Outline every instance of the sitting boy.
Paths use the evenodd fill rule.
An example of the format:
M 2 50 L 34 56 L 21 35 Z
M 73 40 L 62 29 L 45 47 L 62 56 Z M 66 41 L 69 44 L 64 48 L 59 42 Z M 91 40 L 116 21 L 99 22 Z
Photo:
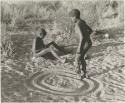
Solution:
M 92 45 L 92 42 L 90 38 L 90 34 L 93 32 L 91 28 L 87 25 L 85 21 L 80 18 L 80 11 L 77 9 L 73 9 L 69 14 L 72 20 L 75 24 L 75 31 L 79 36 L 79 43 L 76 54 L 75 61 L 75 65 L 77 69 L 78 67 L 78 69 L 77 73 L 81 73 L 81 69 L 82 70 L 84 74 L 81 76 L 81 79 L 86 78 L 87 74 L 86 76 L 86 66 L 85 55 L 88 50 Z
M 37 30 L 36 36 L 33 42 L 32 49 L 33 54 L 33 58 L 38 57 L 44 56 L 46 54 L 50 52 L 51 54 L 52 52 L 52 55 L 56 58 L 62 63 L 66 62 L 65 61 L 65 59 L 61 59 L 57 54 L 55 51 L 55 49 L 65 52 L 61 49 L 63 48 L 60 48 L 55 42 L 51 42 L 48 44 L 46 44 L 44 43 L 44 39 L 47 34 L 45 30 L 45 29 L 39 27 L 35 30 Z

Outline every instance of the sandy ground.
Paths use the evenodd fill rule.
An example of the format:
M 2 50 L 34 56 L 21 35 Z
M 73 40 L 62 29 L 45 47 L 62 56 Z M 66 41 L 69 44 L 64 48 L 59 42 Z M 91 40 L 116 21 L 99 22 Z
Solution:
M 125 78 L 124 49 L 124 43 L 123 36 L 118 36 L 114 38 L 106 39 L 104 39 L 100 41 L 97 40 L 93 42 L 93 46 L 89 52 L 88 53 L 90 57 L 90 58 L 86 60 L 87 62 L 87 71 L 91 78 L 87 79 L 83 79 L 83 81 L 80 81 L 79 77 L 76 73 L 73 64 L 75 54 L 68 54 L 61 57 L 68 58 L 66 63 L 62 64 L 60 63 L 56 60 L 42 58 L 38 58 L 35 62 L 29 61 L 30 57 L 29 56 L 29 51 L 31 48 L 31 44 L 32 40 L 26 40 L 26 35 L 20 35 L 22 36 L 17 35 L 19 36 L 13 36 L 14 41 L 16 45 L 18 55 L 17 55 L 15 60 L 9 59 L 1 64 L 2 68 L 1 74 L 2 74 L 1 82 L 2 84 L 1 92 L 2 94 L 2 98 L 1 98 L 3 102 L 72 102 L 76 101 L 91 102 L 97 102 L 95 101 L 104 102 L 125 101 Z

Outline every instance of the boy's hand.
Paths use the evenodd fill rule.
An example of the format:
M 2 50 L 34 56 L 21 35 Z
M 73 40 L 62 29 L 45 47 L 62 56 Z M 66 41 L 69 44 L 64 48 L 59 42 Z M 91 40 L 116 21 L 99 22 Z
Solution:
M 80 63 L 80 60 L 81 54 L 76 54 L 75 61 L 74 63 L 75 67 L 78 67 Z
M 75 60 L 78 61 L 80 60 L 81 54 L 80 53 L 76 53 Z
M 61 63 L 66 63 L 67 58 L 63 57 L 61 57 L 61 61 L 60 59 Z
M 34 62 L 36 60 L 35 56 L 34 58 L 33 56 L 31 60 Z
M 95 35 L 97 32 L 95 29 L 91 34 L 91 35 Z

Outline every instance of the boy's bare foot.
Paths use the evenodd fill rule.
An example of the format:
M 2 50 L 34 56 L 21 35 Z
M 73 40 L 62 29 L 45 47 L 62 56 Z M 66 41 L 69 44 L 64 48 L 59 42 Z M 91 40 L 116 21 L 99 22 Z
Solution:
M 91 59 L 90 55 L 86 54 L 84 58 L 87 59 Z
M 66 58 L 62 58 L 64 59 L 60 59 L 62 60 L 59 62 L 64 63 L 66 62 Z
M 85 74 L 81 76 L 81 80 L 83 80 L 85 78 L 89 79 L 91 77 L 89 75 Z
M 82 80 L 87 77 L 85 76 L 87 75 L 82 75 L 84 76 L 81 76 L 81 80 Z
M 36 59 L 36 57 L 32 57 L 32 59 L 30 60 L 35 61 Z

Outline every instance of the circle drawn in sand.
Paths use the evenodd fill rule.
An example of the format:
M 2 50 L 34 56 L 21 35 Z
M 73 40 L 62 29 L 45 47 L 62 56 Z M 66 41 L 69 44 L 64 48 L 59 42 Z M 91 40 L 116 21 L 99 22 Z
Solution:
M 103 87 L 102 82 L 101 84 L 98 80 L 94 79 L 83 79 L 81 82 L 80 80 L 76 78 L 76 74 L 74 73 L 64 71 L 60 71 L 55 70 L 51 71 L 38 72 L 34 74 L 28 79 L 27 78 L 26 84 L 27 88 L 33 91 L 37 92 L 41 94 L 51 94 L 56 95 L 73 96 L 77 96 L 86 95 L 92 93 L 98 96 L 100 95 Z

